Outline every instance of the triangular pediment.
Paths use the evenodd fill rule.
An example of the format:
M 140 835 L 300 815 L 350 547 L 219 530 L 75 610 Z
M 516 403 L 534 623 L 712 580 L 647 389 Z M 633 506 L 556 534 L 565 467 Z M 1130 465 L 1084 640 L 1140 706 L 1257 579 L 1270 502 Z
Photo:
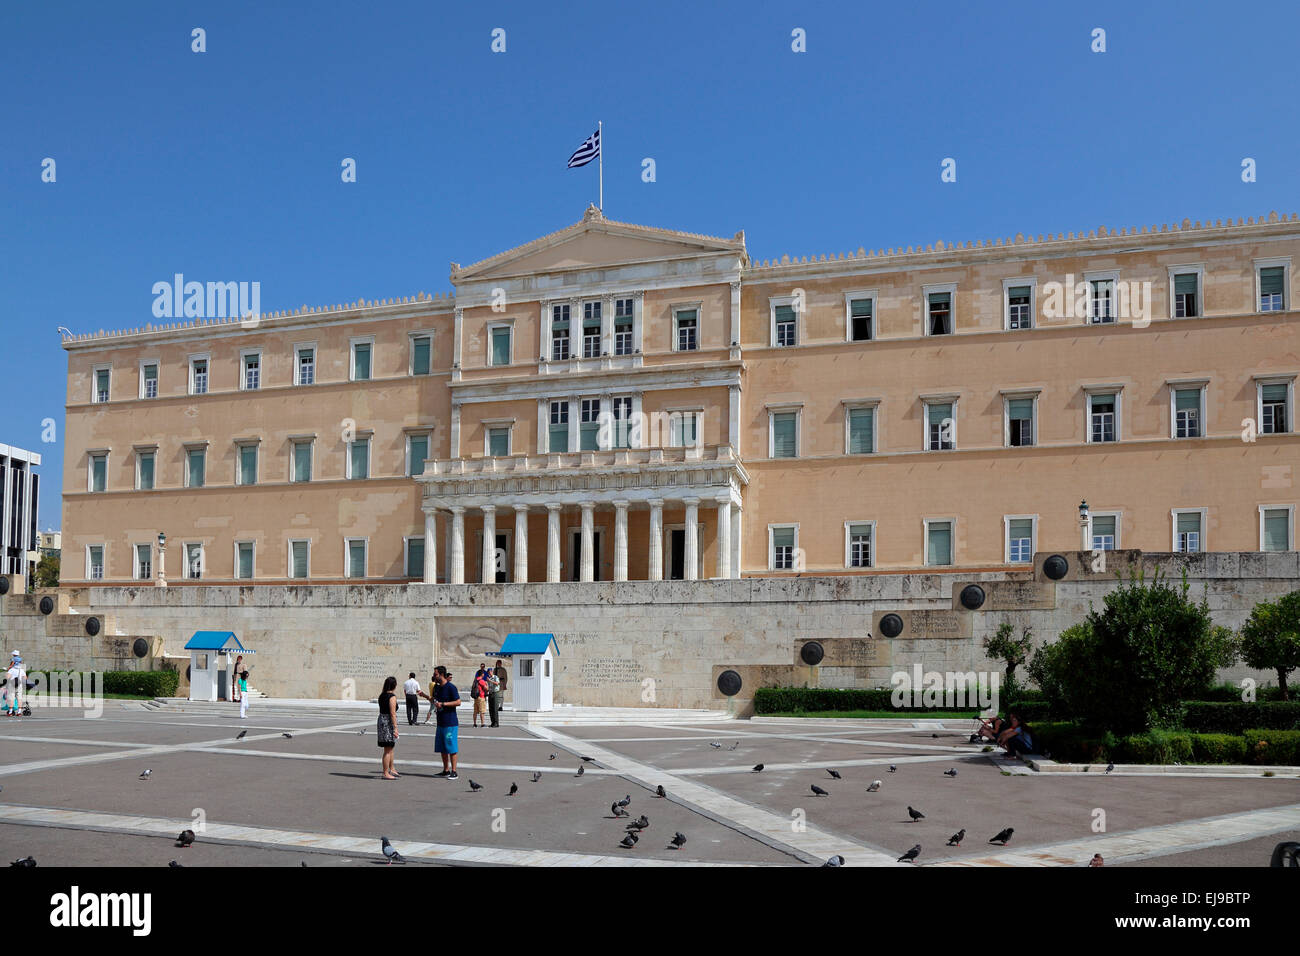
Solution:
M 607 267 L 721 253 L 745 253 L 743 232 L 729 239 L 608 221 L 594 207 L 590 207 L 583 220 L 557 232 L 465 267 L 452 262 L 451 277 L 453 282 Z

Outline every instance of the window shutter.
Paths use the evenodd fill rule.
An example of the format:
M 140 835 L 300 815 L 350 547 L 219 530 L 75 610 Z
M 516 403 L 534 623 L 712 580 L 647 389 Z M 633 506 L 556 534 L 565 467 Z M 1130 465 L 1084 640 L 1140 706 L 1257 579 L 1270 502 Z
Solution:
M 1010 299 L 1028 299 L 1031 294 L 1031 286 L 1017 286 L 1008 288 L 1008 295 Z
M 508 365 L 510 361 L 510 329 L 493 329 L 492 344 L 493 349 L 492 361 L 493 365 Z
M 429 439 L 425 436 L 411 436 L 410 441 L 410 452 L 409 472 L 411 476 L 423 474 L 424 463 L 428 456 L 428 445 Z
M 1190 274 L 1179 274 L 1175 276 L 1174 283 L 1174 288 L 1175 294 L 1196 294 L 1198 274 L 1192 273 Z
M 242 578 L 251 578 L 253 575 L 253 547 L 246 545 L 241 545 L 239 551 L 239 576 Z
M 779 305 L 775 307 L 775 318 L 777 323 L 787 322 L 791 322 L 795 320 L 795 313 L 793 307 L 789 305 Z
M 931 404 L 927 406 L 928 423 L 932 425 L 942 425 L 943 421 L 947 419 L 952 419 L 952 411 L 953 407 L 951 403 L 946 403 L 942 404 Z
M 292 559 L 293 569 L 292 576 L 296 578 L 306 578 L 308 569 L 308 543 L 304 541 L 295 541 L 292 545 Z
M 945 293 L 929 293 L 929 303 L 932 308 L 947 308 L 950 304 L 951 293 L 943 292 Z
M 349 546 L 349 551 L 350 577 L 364 577 L 365 573 L 365 545 L 361 542 L 351 542 Z
M 1107 516 L 1095 516 L 1092 520 L 1092 530 L 1094 536 L 1103 536 L 1108 535 L 1112 536 L 1115 534 L 1116 520 L 1114 515 Z
M 1287 551 L 1289 546 L 1288 536 L 1288 512 L 1281 509 L 1264 511 L 1264 551 Z
M 1012 540 L 1032 537 L 1032 528 L 1033 524 L 1032 519 L 1014 519 L 1009 522 L 1009 535 Z
M 368 478 L 367 465 L 367 459 L 368 443 L 363 441 L 357 441 L 350 446 L 351 460 L 351 478 Z
M 1032 418 L 1033 408 L 1033 399 L 1015 399 L 1008 401 L 1008 417 L 1013 420 L 1020 419 L 1028 419 Z
M 929 525 L 929 564 L 934 565 L 943 565 L 950 564 L 952 560 L 951 547 L 951 523 L 946 523 Z
M 140 458 L 139 466 L 140 470 L 140 484 L 142 489 L 152 489 L 154 482 L 154 467 L 155 463 L 153 455 L 145 455 Z
M 1281 294 L 1283 290 L 1284 267 L 1269 267 L 1260 269 L 1260 287 L 1261 295 Z
M 1199 513 L 1182 513 L 1177 515 L 1177 531 L 1181 533 L 1201 532 L 1201 518 Z
M 257 447 L 253 446 L 241 446 L 240 453 L 241 475 L 241 484 L 250 485 L 256 482 Z
M 1261 397 L 1264 402 L 1286 402 L 1288 386 L 1284 383 L 1281 384 L 1269 384 L 1261 386 Z
M 793 549 L 794 545 L 795 531 L 793 527 L 773 528 L 773 542 L 774 548 L 789 547 Z
M 294 445 L 295 467 L 295 481 L 310 481 L 311 449 L 310 444 L 306 442 L 300 442 Z
M 408 540 L 407 563 L 406 576 L 411 577 L 422 578 L 424 573 L 425 542 L 421 537 Z
M 366 380 L 370 378 L 371 366 L 371 350 L 369 344 L 359 344 L 355 345 L 354 376 L 357 380 Z
M 874 410 L 869 408 L 863 409 L 851 409 L 849 413 L 850 419 L 849 454 L 870 454 L 873 450 L 873 440 Z
M 1191 410 L 1195 411 L 1199 410 L 1200 404 L 1200 393 L 1199 389 L 1177 389 L 1175 395 L 1175 405 L 1177 411 Z
M 414 341 L 413 352 L 413 372 L 417 375 L 426 375 L 431 373 L 431 340 L 426 337 L 417 337 Z
M 782 413 L 773 416 L 773 457 L 794 457 L 796 453 L 796 415 L 792 413 Z
M 864 299 L 856 299 L 851 301 L 851 316 L 855 318 L 870 318 L 872 315 L 872 300 L 868 298 Z

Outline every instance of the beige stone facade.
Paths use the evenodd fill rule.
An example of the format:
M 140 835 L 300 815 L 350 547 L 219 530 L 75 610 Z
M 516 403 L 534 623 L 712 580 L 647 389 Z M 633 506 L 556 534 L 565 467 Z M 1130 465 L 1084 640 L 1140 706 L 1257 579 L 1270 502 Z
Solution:
M 755 263 L 744 242 L 611 222 L 591 208 L 579 223 L 471 266 L 451 265 L 453 293 L 223 320 L 196 319 L 69 338 L 62 579 L 67 586 L 156 581 L 163 565 L 168 585 L 207 584 L 643 580 L 1029 566 L 1035 553 L 1091 547 L 1152 551 L 1294 551 L 1296 488 L 1295 380 L 1300 366 L 1293 260 L 1300 255 L 1300 220 L 1283 217 L 1007 239 Z M 1079 500 L 1088 499 L 1090 529 L 1080 526 Z

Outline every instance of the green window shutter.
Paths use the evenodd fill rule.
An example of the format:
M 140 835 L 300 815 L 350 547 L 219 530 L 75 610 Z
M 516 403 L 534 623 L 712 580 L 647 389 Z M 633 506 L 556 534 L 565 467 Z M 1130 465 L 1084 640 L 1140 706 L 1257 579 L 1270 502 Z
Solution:
M 1008 401 L 1008 415 L 1009 419 L 1016 420 L 1031 419 L 1033 414 L 1033 399 L 1016 399 Z
M 96 401 L 106 401 L 109 390 L 109 384 L 110 376 L 108 370 L 98 370 L 96 373 Z
M 503 457 L 508 455 L 509 431 L 503 428 L 495 428 L 489 430 L 489 455 L 495 457 Z
M 407 550 L 407 561 L 406 576 L 413 578 L 422 578 L 424 573 L 425 545 L 423 538 L 413 538 L 408 541 Z
M 794 548 L 795 529 L 790 527 L 773 528 L 773 544 L 775 548 L 787 547 Z
M 1174 288 L 1175 294 L 1196 294 L 1198 274 L 1192 273 L 1190 274 L 1179 274 L 1175 276 L 1174 283 Z
M 1116 518 L 1113 514 L 1108 516 L 1097 516 L 1092 518 L 1092 531 L 1094 536 L 1114 535 L 1116 526 Z
M 1289 544 L 1289 527 L 1288 512 L 1281 509 L 1264 511 L 1264 551 L 1287 551 Z
M 365 546 L 364 542 L 354 542 L 349 543 L 349 576 L 355 578 L 360 578 L 365 576 Z
M 240 545 L 239 552 L 239 578 L 251 578 L 253 575 L 253 547 L 250 545 Z
M 292 578 L 306 578 L 308 573 L 308 541 L 294 541 L 292 545 Z
M 240 452 L 241 484 L 248 485 L 255 484 L 257 479 L 257 446 L 241 446 Z
M 299 442 L 294 445 L 294 481 L 311 481 L 311 444 L 306 442 Z
M 1018 286 L 1016 287 L 1009 287 L 1007 296 L 1011 299 L 1028 299 L 1031 294 L 1031 286 Z
M 1009 522 L 1009 535 L 1012 540 L 1032 537 L 1033 524 L 1032 519 L 1014 519 Z
M 579 450 L 585 451 L 598 450 L 598 435 L 599 427 L 598 423 L 582 423 L 580 426 L 580 445 Z
M 862 409 L 850 409 L 849 414 L 849 454 L 871 454 L 873 449 L 874 410 L 869 408 Z
M 1200 404 L 1200 389 L 1178 389 L 1175 393 L 1175 405 L 1177 411 L 1192 410 L 1199 410 Z
M 1285 383 L 1281 384 L 1273 384 L 1263 385 L 1261 389 L 1261 397 L 1264 402 L 1284 402 L 1287 397 L 1287 392 L 1288 386 Z
M 413 345 L 413 375 L 428 375 L 431 371 L 431 341 L 429 337 L 423 336 L 414 338 Z
M 92 458 L 92 491 L 103 492 L 106 487 L 106 458 L 102 457 Z
M 927 406 L 928 423 L 932 425 L 941 425 L 946 420 L 951 420 L 953 416 L 952 411 L 953 407 L 951 403 L 946 403 L 942 404 L 931 404 Z
M 931 308 L 946 308 L 950 306 L 951 294 L 946 292 L 941 293 L 930 293 L 928 298 Z
M 368 380 L 371 375 L 371 348 L 369 344 L 356 344 L 354 348 L 354 379 L 359 380 Z
M 568 451 L 568 428 L 567 424 L 550 425 L 549 436 L 549 451 L 553 453 L 563 453 Z
M 413 476 L 423 474 L 425 461 L 428 457 L 428 448 L 429 440 L 427 436 L 412 436 L 409 441 L 410 449 L 409 474 Z
M 155 460 L 152 454 L 140 456 L 139 465 L 140 488 L 146 490 L 153 489 L 154 485 L 154 474 Z
M 510 365 L 510 329 L 506 328 L 493 329 L 492 338 L 492 364 L 498 366 Z
M 793 307 L 789 305 L 779 305 L 775 307 L 775 319 L 777 323 L 788 322 L 794 321 L 796 317 Z
M 851 316 L 855 318 L 870 318 L 872 315 L 872 300 L 868 298 L 866 299 L 856 299 L 851 301 Z
M 189 452 L 189 461 L 190 487 L 203 487 L 205 476 L 205 452 L 200 450 Z
M 773 457 L 780 458 L 788 458 L 795 457 L 797 452 L 797 413 L 780 413 L 773 416 Z
M 1182 513 L 1177 515 L 1177 532 L 1182 533 L 1199 532 L 1201 529 L 1201 517 L 1199 513 Z
M 350 446 L 351 464 L 350 477 L 354 479 L 363 479 L 368 477 L 368 441 L 356 441 Z
M 1260 269 L 1260 287 L 1261 295 L 1279 294 L 1283 293 L 1284 267 L 1268 267 Z
M 937 523 L 930 525 L 928 530 L 929 540 L 929 565 L 947 565 L 952 563 L 951 534 L 951 523 Z

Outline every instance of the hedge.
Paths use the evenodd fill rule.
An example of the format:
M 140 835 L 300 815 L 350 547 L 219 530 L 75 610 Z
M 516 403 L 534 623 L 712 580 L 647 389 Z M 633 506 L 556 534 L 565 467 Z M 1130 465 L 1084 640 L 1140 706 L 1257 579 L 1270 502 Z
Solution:
M 1076 724 L 1064 722 L 1046 722 L 1033 727 L 1036 737 L 1035 750 L 1051 752 L 1053 760 L 1070 763 L 1101 763 L 1109 761 L 1140 764 L 1240 764 L 1300 766 L 1300 730 L 1250 729 L 1241 734 L 1187 732 L 1158 730 L 1123 737 L 1086 732 Z
M 1182 723 L 1185 728 L 1192 731 L 1240 734 L 1249 729 L 1264 729 L 1295 730 L 1300 729 L 1300 701 L 1243 703 L 1238 700 L 1233 702 L 1216 702 L 1196 701 L 1186 703 Z
M 1243 689 L 1235 684 L 1223 683 L 1209 688 L 1198 696 L 1197 700 L 1221 702 L 1242 702 Z M 1256 699 L 1261 702 L 1281 701 L 1280 688 L 1274 685 L 1262 685 L 1255 688 Z M 1293 696 L 1296 689 L 1292 688 Z
M 1243 735 L 1249 761 L 1256 764 L 1300 766 L 1300 731 L 1292 730 L 1268 730 L 1254 729 L 1245 731 Z
M 826 712 L 862 710 L 875 711 L 895 710 L 901 712 L 928 711 L 936 708 L 906 706 L 895 707 L 892 700 L 893 691 L 889 689 L 762 688 L 757 688 L 754 695 L 755 714 L 764 714 L 788 712 Z M 979 707 L 949 707 L 942 704 L 938 709 L 946 710 L 965 711 L 975 714 L 979 712 Z
M 88 672 L 80 672 L 81 688 L 85 691 L 101 692 L 107 694 L 120 694 L 149 697 L 174 697 L 179 684 L 180 672 L 169 670 L 158 671 L 111 671 L 99 673 L 102 683 L 94 683 L 96 677 Z M 42 672 L 45 680 L 45 693 L 55 686 L 55 681 L 61 677 L 66 681 L 72 672 Z

